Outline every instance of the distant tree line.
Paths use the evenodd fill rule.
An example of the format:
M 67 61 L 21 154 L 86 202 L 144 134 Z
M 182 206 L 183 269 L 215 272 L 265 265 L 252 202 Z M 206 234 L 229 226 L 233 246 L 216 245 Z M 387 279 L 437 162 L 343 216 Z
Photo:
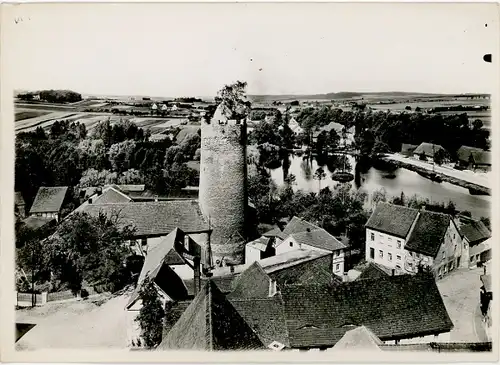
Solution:
M 56 121 L 48 132 L 40 127 L 34 131 L 19 133 L 16 138 L 15 189 L 21 192 L 28 206 L 30 206 L 40 186 L 68 186 L 72 189 L 73 205 L 78 203 L 77 195 L 80 188 L 105 184 L 119 183 L 128 184 L 145 184 L 146 188 L 158 194 L 172 194 L 189 184 L 195 184 L 197 180 L 197 172 L 187 167 L 186 162 L 198 158 L 201 139 L 199 133 L 186 137 L 179 145 L 169 138 L 159 142 L 149 142 L 149 132 L 128 121 L 122 121 L 113 125 L 107 120 L 98 123 L 89 134 L 84 124 L 65 121 Z
M 40 100 L 46 101 L 52 103 L 70 103 L 77 102 L 82 100 L 81 94 L 75 92 L 70 90 L 44 90 L 37 92 L 30 92 L 17 95 L 19 99 L 27 101 L 33 100 L 35 95 L 39 95 Z

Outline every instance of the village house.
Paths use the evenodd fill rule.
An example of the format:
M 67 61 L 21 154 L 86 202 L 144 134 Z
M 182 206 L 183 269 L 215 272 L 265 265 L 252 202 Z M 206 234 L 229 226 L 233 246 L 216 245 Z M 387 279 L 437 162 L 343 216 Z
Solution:
M 422 210 L 381 202 L 377 206 L 366 224 L 366 250 L 365 255 L 366 261 L 373 262 L 391 269 L 395 269 L 397 273 L 417 273 L 420 266 L 429 268 L 436 277 L 441 277 L 461 265 L 461 260 L 467 260 L 467 257 L 462 258 L 463 248 L 462 237 L 455 222 L 449 215 Z
M 163 307 L 165 306 L 168 301 L 183 301 L 193 298 L 193 292 L 186 285 L 183 278 L 188 278 L 193 279 L 194 288 L 194 293 L 199 291 L 201 284 L 202 256 L 204 255 L 202 248 L 198 245 L 186 234 L 181 230 L 176 228 L 168 235 L 146 255 L 144 263 L 138 279 L 136 287 L 129 300 L 126 306 L 128 326 L 128 342 L 129 346 L 136 346 L 140 337 L 140 329 L 138 324 L 135 320 L 142 306 L 139 294 L 142 284 L 147 278 L 154 283 Z
M 171 232 L 176 228 L 181 229 L 202 247 L 206 247 L 209 240 L 210 230 L 207 223 L 202 215 L 197 201 L 189 199 L 181 199 L 179 200 L 153 201 L 97 204 L 92 202 L 84 206 L 81 211 L 94 216 L 104 213 L 109 217 L 116 219 L 119 227 L 122 228 L 129 226 L 135 228 L 129 241 L 130 246 L 135 249 L 138 254 L 144 255 L 158 244 Z
M 303 220 L 297 217 L 293 217 L 283 230 L 276 228 L 266 233 L 261 237 L 246 244 L 245 251 L 245 263 L 249 263 L 298 249 L 315 250 L 329 253 L 333 256 L 332 270 L 336 275 L 343 276 L 345 263 L 345 256 L 349 246 L 341 239 L 335 237 L 323 229 L 313 224 Z
M 478 148 L 463 145 L 459 148 L 457 152 L 458 162 L 460 166 L 473 170 L 477 169 L 486 171 L 491 170 L 491 152 Z
M 449 333 L 453 326 L 433 278 L 426 275 L 404 275 L 332 285 L 316 284 L 287 285 L 275 291 L 272 287 L 267 291 L 267 280 L 250 294 L 246 291 L 252 289 L 251 279 L 261 282 L 266 275 L 254 265 L 252 274 L 247 276 L 247 284 L 234 295 L 224 294 L 212 280 L 208 282 L 173 324 L 166 324 L 162 343 L 158 349 L 194 349 L 217 350 L 269 348 L 277 351 L 286 350 L 298 351 L 331 349 L 351 330 L 364 326 L 371 331 L 378 344 L 396 344 L 442 342 L 449 340 Z M 217 334 L 221 321 L 230 317 L 230 323 L 224 326 L 231 334 L 235 324 L 241 327 L 243 337 L 236 336 L 237 344 L 234 339 Z M 211 348 L 205 334 L 221 336 Z M 175 307 L 182 310 L 186 306 L 182 304 Z M 260 344 L 256 340 L 252 333 L 256 335 Z M 218 304 L 212 305 L 211 300 Z
M 462 267 L 477 267 L 477 264 L 486 262 L 491 259 L 491 244 L 492 242 L 490 230 L 479 220 L 475 220 L 469 217 L 461 216 L 456 222 L 463 237 L 463 257 L 467 259 L 463 263 Z
M 30 216 L 34 216 L 48 218 L 54 218 L 58 223 L 61 218 L 61 210 L 66 199 L 68 187 L 40 187 L 35 198 L 30 210 Z
M 442 152 L 444 157 L 447 158 L 448 154 L 446 150 L 440 145 L 424 142 L 423 141 L 413 152 L 413 157 L 416 159 L 421 159 L 423 155 L 424 157 L 425 155 L 425 160 L 428 161 L 432 162 L 434 160 L 434 156 L 440 151 Z
M 415 149 L 419 146 L 417 145 L 403 143 L 401 149 L 401 154 L 406 157 L 409 157 L 413 156 Z

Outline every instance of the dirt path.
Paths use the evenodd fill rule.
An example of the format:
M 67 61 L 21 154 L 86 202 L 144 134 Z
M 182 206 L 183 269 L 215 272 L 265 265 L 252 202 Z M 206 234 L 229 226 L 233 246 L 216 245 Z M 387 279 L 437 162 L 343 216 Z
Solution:
M 23 336 L 16 345 L 16 350 L 28 350 L 54 348 L 72 348 L 76 349 L 87 348 L 108 348 L 119 349 L 126 348 L 127 334 L 127 327 L 125 309 L 129 294 L 123 294 L 118 296 L 102 295 L 95 299 L 60 303 L 50 303 L 42 307 L 20 310 L 16 312 L 16 322 L 23 323 L 35 323 L 35 327 Z

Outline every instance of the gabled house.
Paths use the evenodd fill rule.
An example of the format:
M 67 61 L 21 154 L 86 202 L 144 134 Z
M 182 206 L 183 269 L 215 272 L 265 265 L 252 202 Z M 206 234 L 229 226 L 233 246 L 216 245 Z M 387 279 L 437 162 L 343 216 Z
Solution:
M 90 194 L 86 199 L 82 201 L 80 206 L 73 211 L 73 213 L 80 212 L 84 211 L 87 206 L 91 204 L 107 204 L 128 203 L 134 201 L 129 196 L 124 193 L 116 186 L 111 185 L 103 188 L 97 188 L 90 190 L 90 189 L 85 191 L 85 196 Z
M 30 210 L 30 216 L 34 216 L 48 218 L 54 218 L 58 223 L 61 218 L 61 210 L 65 201 L 68 189 L 68 187 L 40 187 L 35 198 Z
M 198 292 L 201 286 L 201 248 L 196 245 L 184 232 L 176 228 L 170 234 L 147 254 L 134 291 L 130 297 L 126 306 L 128 322 L 128 332 L 129 345 L 136 344 L 140 334 L 139 327 L 135 320 L 142 306 L 139 293 L 142 285 L 147 278 L 154 283 L 164 308 L 167 302 L 185 301 L 193 298 L 183 279 L 189 277 L 193 279 L 194 287 L 194 293 Z
M 401 149 L 401 154 L 404 156 L 409 157 L 413 156 L 415 149 L 419 146 L 417 145 L 403 143 Z
M 425 156 L 426 160 L 429 161 L 433 161 L 435 154 L 436 154 L 441 151 L 444 155 L 444 156 L 448 156 L 448 154 L 446 150 L 440 145 L 424 142 L 423 141 L 413 152 L 413 157 L 417 159 L 421 159 L 421 156 Z
M 257 334 L 244 319 L 213 281 L 208 281 L 202 288 L 164 338 L 156 350 L 198 350 L 209 351 L 232 350 L 261 350 L 266 348 Z
M 456 268 L 461 266 L 462 255 L 463 251 L 462 237 L 455 222 L 449 215 L 427 211 L 424 209 L 420 210 L 387 203 L 379 203 L 366 224 L 366 250 L 365 255 L 366 261 L 375 263 L 391 269 L 395 269 L 397 273 L 416 273 L 421 266 L 427 267 L 437 276 L 441 277 Z
M 481 221 L 465 217 L 461 217 L 457 224 L 463 237 L 463 256 L 465 259 L 462 266 L 465 267 L 476 267 L 479 262 L 487 262 L 491 257 L 491 243 L 492 243 L 490 230 Z
M 111 217 L 116 217 L 119 227 L 131 226 L 135 229 L 129 243 L 134 248 L 138 247 L 139 253 L 145 253 L 160 242 L 171 232 L 176 228 L 180 229 L 190 236 L 190 238 L 206 249 L 208 240 L 211 232 L 199 208 L 198 202 L 194 200 L 183 199 L 179 200 L 116 203 L 108 204 L 88 204 L 81 211 L 96 216 L 101 213 Z
M 348 331 L 360 326 L 367 326 L 383 343 L 425 343 L 437 341 L 446 341 L 453 326 L 434 279 L 425 275 L 403 275 L 344 283 L 332 288 L 319 285 L 298 285 L 286 286 L 281 292 L 284 304 L 285 319 L 291 348 L 305 350 L 317 348 L 324 349 L 333 347 Z
M 482 149 L 476 147 L 464 146 L 466 145 L 460 147 L 457 151 L 458 162 L 461 166 L 472 169 L 483 169 L 487 170 L 491 169 L 491 153 Z
M 309 222 L 303 220 L 297 217 L 293 217 L 284 228 L 282 232 L 279 228 L 275 228 L 268 232 L 258 239 L 248 243 L 245 249 L 245 261 L 247 264 L 252 262 L 299 249 L 306 250 L 313 250 L 330 253 L 333 259 L 332 270 L 335 274 L 342 276 L 344 272 L 344 268 L 345 254 L 349 247 L 342 239 L 335 237 L 323 229 Z

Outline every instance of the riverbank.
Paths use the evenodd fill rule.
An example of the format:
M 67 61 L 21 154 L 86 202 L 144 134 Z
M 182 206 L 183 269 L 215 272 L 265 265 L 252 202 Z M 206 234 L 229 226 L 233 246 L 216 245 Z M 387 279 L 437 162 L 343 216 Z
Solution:
M 463 180 L 445 173 L 437 170 L 433 172 L 443 180 L 441 181 L 445 181 L 455 185 L 460 186 L 469 190 L 469 192 L 475 192 L 479 194 L 491 195 L 491 189 L 468 181 Z M 381 157 L 382 160 L 387 162 L 398 168 L 404 168 L 408 170 L 413 171 L 425 176 L 430 172 L 430 169 L 408 162 L 403 161 L 400 159 L 394 159 L 389 156 Z

